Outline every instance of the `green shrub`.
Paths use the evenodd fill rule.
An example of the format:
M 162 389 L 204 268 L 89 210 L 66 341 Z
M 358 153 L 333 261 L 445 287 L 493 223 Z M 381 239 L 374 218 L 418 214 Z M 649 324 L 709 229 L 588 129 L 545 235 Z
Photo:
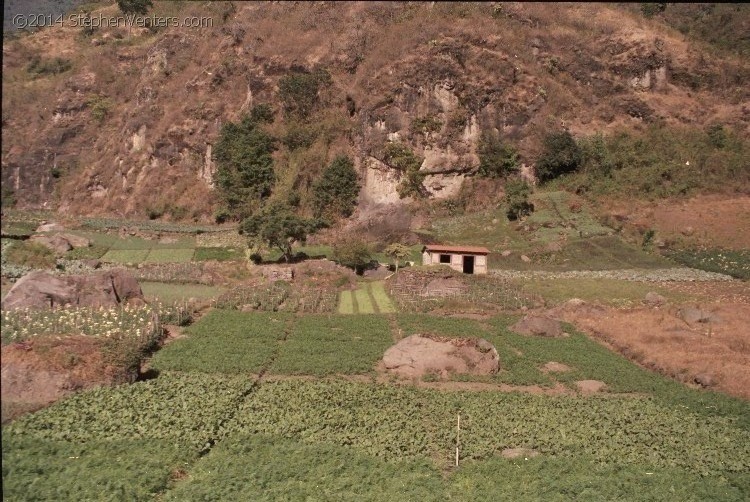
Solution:
M 401 174 L 401 182 L 397 188 L 398 193 L 401 198 L 412 196 L 419 198 L 425 197 L 427 193 L 423 185 L 425 174 L 419 171 L 423 160 L 416 156 L 409 147 L 401 143 L 390 142 L 385 146 L 383 154 L 385 163 L 398 170 Z
M 641 11 L 645 17 L 650 18 L 656 15 L 665 11 L 668 3 L 647 3 L 643 2 L 645 3 L 641 3 Z
M 497 136 L 489 134 L 483 134 L 480 141 L 478 153 L 480 160 L 480 164 L 478 172 L 480 176 L 491 178 L 496 178 L 506 176 L 518 170 L 519 168 L 519 157 L 516 151 L 512 146 L 503 144 Z
M 286 114 L 306 119 L 319 103 L 319 90 L 322 85 L 330 85 L 331 81 L 331 77 L 327 70 L 323 69 L 319 69 L 311 73 L 305 73 L 299 72 L 284 76 L 279 81 L 279 94 Z
M 534 209 L 534 205 L 528 201 L 532 191 L 531 187 L 524 179 L 514 179 L 508 181 L 505 186 L 505 200 L 508 207 L 507 215 L 510 220 L 514 220 L 532 213 Z
M 38 56 L 31 57 L 31 59 L 26 68 L 27 72 L 36 77 L 48 75 L 56 75 L 67 71 L 72 68 L 72 63 L 66 59 L 57 57 L 49 59 L 43 59 Z
M 372 262 L 372 251 L 366 243 L 360 240 L 354 239 L 349 239 L 338 242 L 334 245 L 332 259 L 341 265 L 354 269 L 357 274 L 362 274 L 367 266 Z
M 426 117 L 415 118 L 411 125 L 411 129 L 413 133 L 426 133 L 437 132 L 441 130 L 442 124 L 434 115 L 429 115 Z
M 323 215 L 335 217 L 342 216 L 347 217 L 354 211 L 359 191 L 358 177 L 352 161 L 348 157 L 339 156 L 323 171 L 322 175 L 313 186 L 313 203 L 317 216 Z
M 262 201 L 270 195 L 275 182 L 272 153 L 276 150 L 275 139 L 261 128 L 262 124 L 270 122 L 274 118 L 268 105 L 258 105 L 238 123 L 228 122 L 222 128 L 214 152 L 214 159 L 217 164 L 216 181 L 218 189 L 225 203 L 227 213 L 237 217 L 242 217 L 250 214 L 261 205 Z
M 87 101 L 87 105 L 90 110 L 92 118 L 101 124 L 108 115 L 113 105 L 112 101 L 105 96 L 99 95 L 91 95 Z
M 289 126 L 285 135 L 283 136 L 282 141 L 289 150 L 293 150 L 301 148 L 309 148 L 315 141 L 318 136 L 318 129 L 312 125 L 293 123 L 289 125 Z
M 583 160 L 581 151 L 575 140 L 568 131 L 547 134 L 544 139 L 544 150 L 537 162 L 536 167 L 536 171 L 538 178 L 542 181 L 548 181 L 558 177 L 563 174 L 570 173 L 578 169 L 581 165 Z
M 17 241 L 6 251 L 5 256 L 7 263 L 38 269 L 51 268 L 55 266 L 56 260 L 54 252 L 48 248 L 38 243 L 29 241 Z

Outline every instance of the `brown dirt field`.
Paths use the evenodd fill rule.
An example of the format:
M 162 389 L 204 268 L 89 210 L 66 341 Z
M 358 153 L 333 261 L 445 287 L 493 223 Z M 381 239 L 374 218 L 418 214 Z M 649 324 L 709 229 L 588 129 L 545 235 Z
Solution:
M 750 196 L 701 195 L 685 200 L 672 200 L 645 204 L 639 201 L 619 201 L 608 204 L 610 212 L 628 215 L 628 222 L 637 225 L 645 225 L 656 230 L 657 238 L 666 239 L 676 239 L 692 245 L 702 245 L 732 249 L 750 249 L 750 233 L 737 230 L 743 228 L 750 228 Z
M 727 282 L 723 281 L 707 281 L 705 282 L 667 282 L 659 283 L 659 287 L 688 295 L 699 301 L 706 303 L 725 303 L 750 305 L 750 283 L 738 281 Z
M 2 347 L 2 377 L 0 381 L 2 404 L 2 422 L 5 423 L 16 418 L 26 412 L 42 408 L 74 392 L 103 385 L 113 385 L 133 381 L 137 375 L 130 374 L 120 368 L 107 364 L 102 353 L 100 341 L 90 337 L 77 336 L 61 338 L 42 338 L 32 341 L 14 344 Z
M 613 308 L 583 309 L 573 306 L 562 306 L 553 310 L 558 317 L 573 324 L 641 365 L 689 384 L 695 383 L 698 376 L 709 376 L 715 389 L 734 396 L 750 399 L 750 303 L 713 303 L 700 305 L 688 304 L 683 306 L 702 308 L 717 316 L 719 321 L 711 323 L 687 323 L 677 316 L 678 306 L 655 308 L 642 307 L 624 310 L 618 310 Z

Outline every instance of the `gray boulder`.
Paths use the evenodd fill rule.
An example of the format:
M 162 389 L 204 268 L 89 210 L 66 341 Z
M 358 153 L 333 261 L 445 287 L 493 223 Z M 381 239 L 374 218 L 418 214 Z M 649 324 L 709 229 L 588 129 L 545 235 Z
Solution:
M 559 337 L 564 335 L 560 321 L 546 317 L 531 314 L 526 316 L 509 328 L 519 334 L 534 336 L 551 337 Z
M 73 306 L 110 307 L 125 303 L 145 303 L 142 291 L 136 279 L 126 269 L 112 269 L 103 272 L 87 275 L 58 276 L 46 271 L 34 271 L 19 279 L 8 293 L 2 304 L 2 309 L 29 308 L 51 308 L 68 305 Z

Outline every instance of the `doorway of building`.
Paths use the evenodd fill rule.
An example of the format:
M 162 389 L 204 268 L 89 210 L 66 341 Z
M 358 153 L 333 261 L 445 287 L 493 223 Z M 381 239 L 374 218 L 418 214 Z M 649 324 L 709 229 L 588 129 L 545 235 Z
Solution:
M 473 256 L 464 256 L 463 259 L 463 272 L 469 274 L 473 274 L 474 272 L 475 257 Z

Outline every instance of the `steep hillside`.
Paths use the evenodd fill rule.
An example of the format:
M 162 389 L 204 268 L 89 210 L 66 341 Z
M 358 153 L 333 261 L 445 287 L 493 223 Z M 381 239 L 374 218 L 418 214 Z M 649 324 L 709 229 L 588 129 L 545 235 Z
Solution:
M 360 208 L 403 202 L 396 191 L 401 177 L 383 148 L 390 140 L 403 142 L 421 162 L 425 188 L 432 198 L 449 199 L 458 196 L 465 178 L 477 173 L 481 138 L 494 133 L 518 150 L 522 164 L 534 165 L 545 133 L 566 128 L 576 137 L 658 127 L 703 131 L 708 125 L 720 125 L 746 141 L 750 132 L 750 67 L 744 50 L 730 51 L 688 37 L 667 24 L 684 27 L 684 20 L 664 15 L 646 17 L 638 9 L 607 4 L 329 3 L 156 2 L 150 16 L 210 17 L 212 27 L 101 28 L 88 30 L 66 23 L 30 33 L 3 38 L 2 180 L 5 203 L 25 207 L 56 207 L 65 212 L 211 220 L 220 203 L 212 186 L 216 168 L 212 151 L 223 123 L 238 120 L 256 104 L 269 103 L 275 111 L 275 121 L 268 129 L 281 141 L 273 159 L 277 178 L 274 197 L 285 197 L 292 189 L 301 193 L 303 210 L 317 173 L 338 153 L 352 156 L 361 178 Z M 302 94 L 306 75 L 330 75 L 309 97 L 310 110 L 297 114 L 279 88 L 280 80 L 295 75 Z M 100 2 L 85 6 L 94 19 L 119 15 L 115 4 Z M 738 27 L 749 18 L 749 9 L 737 5 Z M 747 179 L 740 179 L 730 189 L 747 192 Z

